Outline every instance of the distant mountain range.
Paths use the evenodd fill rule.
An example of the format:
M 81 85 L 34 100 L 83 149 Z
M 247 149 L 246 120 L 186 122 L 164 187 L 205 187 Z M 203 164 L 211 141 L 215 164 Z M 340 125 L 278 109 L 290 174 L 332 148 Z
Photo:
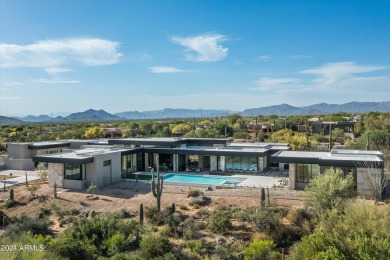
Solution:
M 65 117 L 60 116 L 53 118 L 46 115 L 35 116 L 29 115 L 25 117 L 17 118 L 0 116 L 0 124 L 14 124 L 26 122 L 59 122 L 108 121 L 132 119 L 162 119 L 167 118 L 220 117 L 235 113 L 245 116 L 274 115 L 284 116 L 299 115 L 309 115 L 328 114 L 340 112 L 357 113 L 364 113 L 372 111 L 385 112 L 390 112 L 390 101 L 384 102 L 353 102 L 342 104 L 331 104 L 323 103 L 307 106 L 297 107 L 286 104 L 277 105 L 265 107 L 245 109 L 243 112 L 236 112 L 229 110 L 223 110 L 211 109 L 207 110 L 197 109 L 179 109 L 167 108 L 162 110 L 146 111 L 141 112 L 137 111 L 130 111 L 112 114 L 102 110 L 98 110 L 90 109 L 83 112 L 73 113 Z

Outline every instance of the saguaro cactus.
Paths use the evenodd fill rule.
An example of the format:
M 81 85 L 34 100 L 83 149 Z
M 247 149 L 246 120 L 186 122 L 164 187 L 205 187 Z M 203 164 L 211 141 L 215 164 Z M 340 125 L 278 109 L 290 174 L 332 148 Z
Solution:
M 54 188 L 54 198 L 57 198 L 57 185 L 55 181 Z
M 14 201 L 14 191 L 12 188 L 10 191 L 10 200 Z
M 163 186 L 163 178 L 164 177 L 160 176 L 159 169 L 159 157 L 157 154 L 156 158 L 156 162 L 157 180 L 155 180 L 154 171 L 154 169 L 151 170 L 152 176 L 151 187 L 153 195 L 157 200 L 157 209 L 159 213 L 161 210 L 161 197 Z
M 175 205 L 175 203 L 172 203 L 171 208 L 172 213 L 174 213 L 176 208 Z
M 261 188 L 261 192 L 260 196 L 261 202 L 261 206 L 264 207 L 265 205 L 265 189 L 263 188 Z
M 270 198 L 269 189 L 267 186 L 267 196 L 268 202 L 268 206 L 270 206 Z
M 140 225 L 143 225 L 144 219 L 144 215 L 143 208 L 144 210 L 143 203 L 140 204 L 139 217 L 139 221 Z

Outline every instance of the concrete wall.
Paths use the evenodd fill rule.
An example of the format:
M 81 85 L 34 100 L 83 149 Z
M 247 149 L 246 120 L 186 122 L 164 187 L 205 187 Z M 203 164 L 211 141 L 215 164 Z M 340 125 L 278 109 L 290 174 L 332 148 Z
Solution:
M 32 158 L 26 159 L 15 159 L 9 158 L 5 160 L 5 167 L 6 169 L 19 170 L 34 170 L 34 163 L 32 160 Z
M 48 166 L 48 171 L 49 175 L 48 179 L 49 183 L 49 187 L 54 187 L 55 182 L 57 185 L 57 187 L 62 188 L 64 187 L 64 178 L 63 180 L 64 174 L 64 164 L 60 163 L 49 163 Z
M 27 143 L 9 143 L 8 142 L 7 147 L 8 158 L 17 159 L 23 159 L 32 158 L 36 153 L 36 151 L 34 150 L 29 150 L 28 147 L 29 144 Z
M 64 179 L 64 187 L 66 187 L 68 189 L 79 189 L 77 190 L 83 189 L 86 182 L 86 180 L 72 180 Z

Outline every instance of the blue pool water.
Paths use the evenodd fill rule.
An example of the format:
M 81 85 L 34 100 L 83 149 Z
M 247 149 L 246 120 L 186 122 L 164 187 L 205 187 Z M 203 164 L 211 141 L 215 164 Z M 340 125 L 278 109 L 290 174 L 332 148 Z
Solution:
M 208 176 L 210 175 L 205 176 L 199 175 L 177 174 L 168 174 L 163 176 L 164 181 L 171 182 L 185 183 L 204 184 L 213 185 L 224 184 L 235 185 L 241 183 L 245 178 L 226 177 L 222 176 Z

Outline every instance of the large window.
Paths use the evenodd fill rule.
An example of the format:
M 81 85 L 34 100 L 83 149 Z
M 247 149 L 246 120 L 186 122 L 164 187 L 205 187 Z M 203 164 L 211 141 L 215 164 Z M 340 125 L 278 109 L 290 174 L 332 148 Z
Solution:
M 297 164 L 297 183 L 309 183 L 311 179 L 312 179 L 320 175 L 320 166 L 316 164 Z
M 85 164 L 65 164 L 64 167 L 64 179 L 77 180 L 84 180 L 86 177 L 86 168 Z
M 258 169 L 257 161 L 257 157 L 248 157 L 230 156 L 226 156 L 225 159 L 226 170 L 240 170 L 257 171 Z
M 122 166 L 122 170 L 126 170 L 130 169 L 131 171 L 132 167 L 132 157 L 134 157 L 130 154 L 131 155 L 126 155 L 122 156 L 121 164 Z
M 189 155 L 188 158 L 188 166 L 191 167 L 198 167 L 199 157 L 199 155 Z

